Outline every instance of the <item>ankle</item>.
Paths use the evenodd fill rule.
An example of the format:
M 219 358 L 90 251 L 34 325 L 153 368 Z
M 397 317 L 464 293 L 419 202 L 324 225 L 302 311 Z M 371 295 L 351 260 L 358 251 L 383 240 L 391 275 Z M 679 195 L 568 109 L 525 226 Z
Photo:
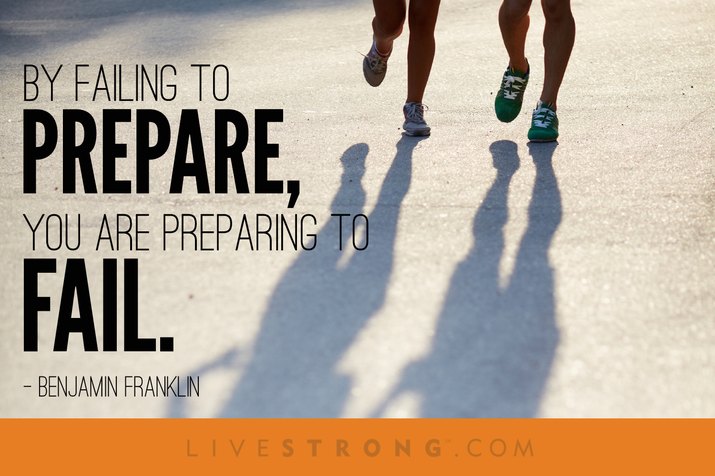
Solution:
M 381 41 L 376 38 L 374 42 L 375 44 L 375 48 L 378 54 L 384 58 L 385 58 L 391 55 L 393 42 L 391 41 Z
M 530 67 L 527 59 L 525 57 L 520 59 L 510 59 L 509 64 L 509 68 L 517 72 L 522 74 L 526 74 L 530 72 Z
M 557 111 L 557 107 L 556 100 L 552 98 L 547 98 L 546 100 L 543 96 L 540 98 L 540 102 L 544 105 L 549 106 L 553 111 Z

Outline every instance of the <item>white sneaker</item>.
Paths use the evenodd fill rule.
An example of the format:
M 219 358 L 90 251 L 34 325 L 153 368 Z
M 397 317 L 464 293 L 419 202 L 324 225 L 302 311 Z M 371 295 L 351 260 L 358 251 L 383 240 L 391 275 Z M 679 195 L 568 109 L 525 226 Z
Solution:
M 430 135 L 430 128 L 424 119 L 424 112 L 427 108 L 427 106 L 421 103 L 409 102 L 404 105 L 403 110 L 405 121 L 403 125 L 406 134 L 412 136 L 426 136 Z
M 376 47 L 374 39 L 371 48 L 367 55 L 364 56 L 363 65 L 363 72 L 366 80 L 371 86 L 376 87 L 381 84 L 386 74 L 387 65 L 387 61 L 390 55 L 390 53 L 383 55 L 379 53 Z

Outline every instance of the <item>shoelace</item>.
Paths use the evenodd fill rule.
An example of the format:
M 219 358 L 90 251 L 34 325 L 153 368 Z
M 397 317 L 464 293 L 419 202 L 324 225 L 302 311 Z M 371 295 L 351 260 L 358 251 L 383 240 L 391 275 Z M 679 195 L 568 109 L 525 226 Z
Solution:
M 377 74 L 381 74 L 386 68 L 387 64 L 387 58 L 380 55 L 377 51 L 373 46 L 370 50 L 366 57 L 368 60 L 369 66 L 372 71 Z
M 551 127 L 552 123 L 556 116 L 554 111 L 546 107 L 539 107 L 533 111 L 533 125 L 537 127 L 547 128 Z
M 505 74 L 502 87 L 503 97 L 506 99 L 514 100 L 517 99 L 519 93 L 525 82 L 525 79 L 516 76 Z
M 424 123 L 424 111 L 430 109 L 426 105 L 418 103 L 408 103 L 406 109 L 406 120 L 417 123 Z

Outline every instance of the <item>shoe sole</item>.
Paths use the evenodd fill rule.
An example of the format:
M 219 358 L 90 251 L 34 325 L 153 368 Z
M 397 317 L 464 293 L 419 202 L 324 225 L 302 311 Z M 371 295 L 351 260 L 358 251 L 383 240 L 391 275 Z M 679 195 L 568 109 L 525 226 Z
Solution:
M 510 123 L 512 122 L 517 118 L 515 117 L 507 120 L 499 117 L 500 116 L 496 116 L 499 121 L 503 123 Z
M 406 129 L 403 128 L 405 134 L 409 136 L 416 137 L 428 136 L 432 133 L 430 129 L 414 131 L 410 131 Z
M 520 112 L 521 114 L 521 104 L 515 114 L 511 116 L 500 116 L 500 114 L 496 111 L 497 107 L 495 102 L 494 110 L 495 114 L 495 115 L 500 122 L 504 123 L 508 123 L 513 122 L 517 117 L 518 119 Z

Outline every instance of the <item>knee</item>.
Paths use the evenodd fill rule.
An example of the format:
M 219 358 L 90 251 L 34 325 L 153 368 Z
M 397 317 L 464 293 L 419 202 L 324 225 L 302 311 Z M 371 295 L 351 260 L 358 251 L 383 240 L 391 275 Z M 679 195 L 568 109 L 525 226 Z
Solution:
M 531 6 L 531 0 L 505 0 L 502 4 L 500 13 L 507 18 L 513 20 L 519 19 L 527 15 Z
M 388 24 L 385 32 L 386 36 L 395 37 L 399 37 L 403 30 L 404 20 L 404 19 L 400 21 L 389 25 Z
M 409 20 L 410 32 L 414 32 L 420 34 L 430 35 L 434 33 L 435 26 L 439 8 L 440 0 L 410 0 L 409 15 Z
M 572 18 L 570 6 L 570 0 L 542 0 L 542 7 L 546 21 L 553 22 L 560 22 Z

